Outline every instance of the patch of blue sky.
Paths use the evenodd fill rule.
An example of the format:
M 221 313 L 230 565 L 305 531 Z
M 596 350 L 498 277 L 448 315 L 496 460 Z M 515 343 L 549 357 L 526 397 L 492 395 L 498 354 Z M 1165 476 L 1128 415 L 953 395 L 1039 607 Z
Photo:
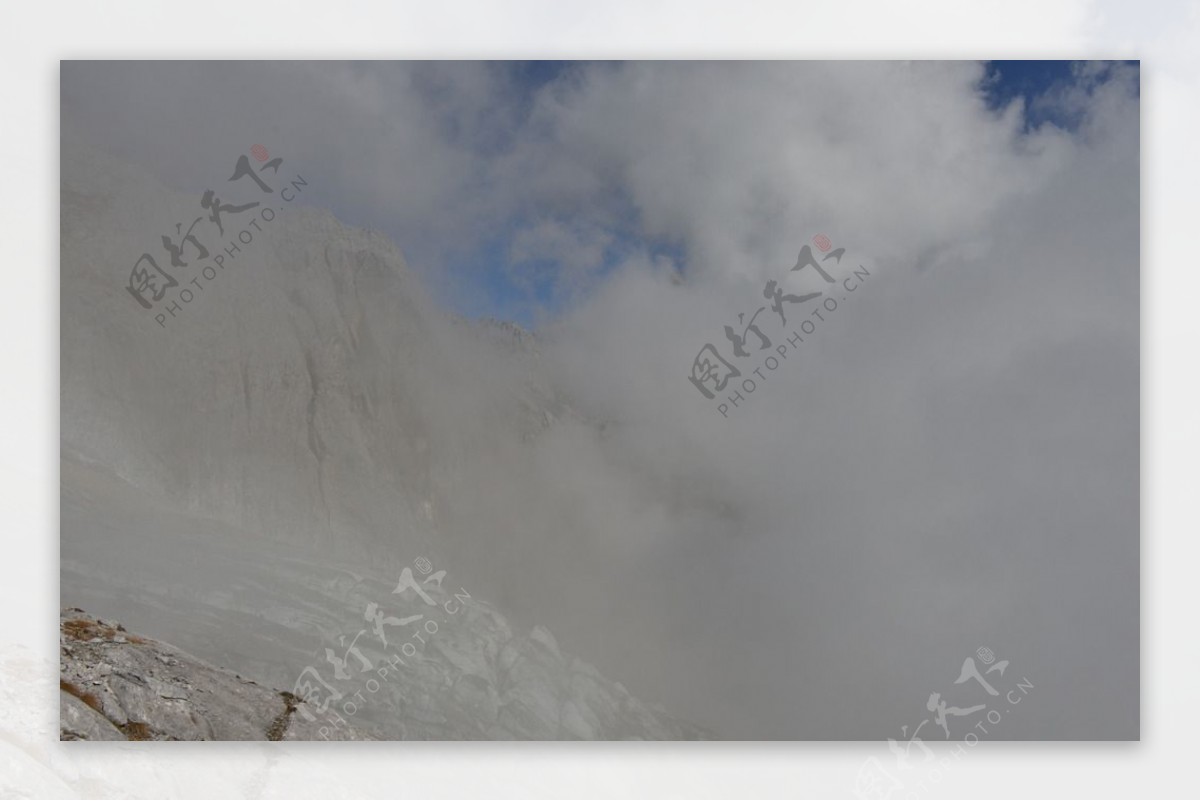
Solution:
M 1048 123 L 1067 131 L 1075 131 L 1083 119 L 1077 105 L 1060 101 L 1068 96 L 1068 90 L 1074 87 L 1089 90 L 1112 78 L 1112 67 L 1119 64 L 1138 71 L 1139 61 L 1110 62 L 1099 68 L 1093 62 L 1063 60 L 994 60 L 985 63 L 986 75 L 981 87 L 986 103 L 994 110 L 1002 110 L 1015 100 L 1024 100 L 1024 130 L 1028 132 Z

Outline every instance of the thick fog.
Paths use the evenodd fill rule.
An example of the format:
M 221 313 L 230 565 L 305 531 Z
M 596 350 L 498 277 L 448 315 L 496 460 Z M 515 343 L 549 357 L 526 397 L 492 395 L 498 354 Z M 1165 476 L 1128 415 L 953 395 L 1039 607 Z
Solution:
M 952 693 L 964 658 L 987 645 L 1036 687 L 1037 701 L 1006 717 L 1001 739 L 1137 737 L 1138 723 L 1139 98 L 1136 68 L 1089 64 L 1039 102 L 1060 123 L 1029 127 L 1022 103 L 991 109 L 981 63 L 577 63 L 539 83 L 509 64 L 175 63 L 62 64 L 64 171 L 100 153 L 183 196 L 201 189 L 254 142 L 265 142 L 311 185 L 290 225 L 312 250 L 332 226 L 319 209 L 366 233 L 294 273 L 306 319 L 275 341 L 277 322 L 296 319 L 265 278 L 236 276 L 240 309 L 209 297 L 183 330 L 70 316 L 103 293 L 125 294 L 122 255 L 154 240 L 113 244 L 90 276 L 111 276 L 110 287 L 64 281 L 63 450 L 90 462 L 121 462 L 118 474 L 188 511 L 240 525 L 251 539 L 287 539 L 275 523 L 293 520 L 304 544 L 368 566 L 427 552 L 516 621 L 547 626 L 562 644 L 641 697 L 724 738 L 836 739 L 901 737 L 901 726 L 921 721 L 930 692 Z M 259 420 L 256 402 L 280 401 L 279 429 L 223 430 L 222 396 L 197 401 L 187 447 L 150 432 L 136 444 L 94 424 L 95 406 L 158 408 L 151 378 L 125 399 L 122 388 L 150 365 L 179 372 L 176 387 L 235 386 L 220 377 L 314 353 L 304 378 L 257 386 L 244 419 Z M 743 371 L 710 399 L 688 378 L 706 343 Z M 347 291 L 337 276 L 352 259 L 377 258 L 388 277 Z M 463 321 L 508 311 L 535 322 L 534 338 Z M 724 330 L 763 307 L 757 321 L 770 346 L 749 332 L 739 360 Z M 794 296 L 821 291 L 821 298 L 772 309 L 763 287 L 770 280 Z M 280 271 L 303 246 L 284 245 L 262 259 Z M 497 274 L 524 293 L 496 300 Z M 806 245 L 820 268 L 792 269 Z M 274 508 L 319 491 L 320 505 Z M 96 353 L 122 365 L 88 371 Z M 307 409 L 307 432 L 288 439 Z

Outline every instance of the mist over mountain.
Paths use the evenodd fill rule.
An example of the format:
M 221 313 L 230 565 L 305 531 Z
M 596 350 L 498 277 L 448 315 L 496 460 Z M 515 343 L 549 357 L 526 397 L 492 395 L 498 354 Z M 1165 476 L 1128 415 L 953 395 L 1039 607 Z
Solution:
M 1074 127 L 1029 126 L 1020 100 L 993 108 L 980 63 L 577 63 L 536 88 L 513 84 L 505 65 L 179 64 L 111 64 L 64 66 L 62 188 L 62 603 L 124 624 L 273 687 L 286 688 L 308 664 L 330 671 L 360 629 L 374 637 L 364 606 L 398 617 L 421 613 L 424 601 L 390 591 L 416 560 L 494 610 L 518 643 L 542 625 L 565 657 L 513 731 L 557 732 L 576 658 L 667 716 L 731 739 L 894 737 L 977 648 L 988 646 L 1047 691 L 1004 723 L 1012 739 L 1132 735 L 1137 726 L 1138 332 L 1138 105 L 1136 68 L 1081 63 L 1044 103 Z M 159 242 L 182 239 L 212 188 L 227 205 L 261 199 L 262 207 L 225 213 L 223 235 L 182 247 L 177 268 Z M 709 344 L 751 379 L 707 399 L 688 376 Z M 180 281 L 145 309 L 125 284 L 144 251 Z M 474 630 L 492 688 L 470 698 L 503 699 L 509 667 L 483 626 Z M 535 332 L 513 325 L 512 283 L 528 289 Z M 269 133 L 251 167 L 277 191 L 260 192 L 235 160 Z M 803 260 L 830 247 L 823 277 Z M 734 355 L 728 330 L 742 330 L 747 356 Z M 470 662 L 448 658 L 453 685 Z
M 63 483 L 63 595 L 135 621 L 218 662 L 287 688 L 321 649 L 351 634 L 365 605 L 364 583 L 378 582 L 378 601 L 389 603 L 385 577 L 424 556 L 463 580 L 475 569 L 478 603 L 487 608 L 486 591 L 503 592 L 504 581 L 478 581 L 481 568 L 505 546 L 496 530 L 476 533 L 451 528 L 455 495 L 472 490 L 472 462 L 517 469 L 531 442 L 556 425 L 591 429 L 544 377 L 534 336 L 511 324 L 466 321 L 434 310 L 392 243 L 378 234 L 344 227 L 324 211 L 285 207 L 262 234 L 270 243 L 244 244 L 206 287 L 163 319 L 134 303 L 114 265 L 136 256 L 130 242 L 154 243 L 152 225 L 173 213 L 186 215 L 196 198 L 167 190 L 144 174 L 83 145 L 64 148 L 62 199 L 63 299 L 62 479 Z M 551 652 L 527 664 L 518 643 L 526 639 L 495 614 L 473 614 L 426 655 L 425 668 L 444 663 L 432 678 L 411 676 L 403 692 L 364 714 L 379 737 L 687 737 L 700 733 L 664 723 L 620 688 L 605 701 L 608 683 L 591 667 L 561 656 L 551 634 L 539 628 Z M 439 701 L 436 687 L 472 676 L 485 708 L 474 719 L 462 710 L 462 689 Z M 471 667 L 444 655 L 449 637 L 480 651 Z M 179 273 L 200 276 L 200 261 Z M 572 710 L 561 729 L 559 706 Z M 410 703 L 425 711 L 413 720 Z

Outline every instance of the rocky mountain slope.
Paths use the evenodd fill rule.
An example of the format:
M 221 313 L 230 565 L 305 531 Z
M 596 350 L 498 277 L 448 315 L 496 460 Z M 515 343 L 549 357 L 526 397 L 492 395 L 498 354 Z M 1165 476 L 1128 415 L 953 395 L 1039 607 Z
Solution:
M 76 607 L 63 610 L 60 626 L 60 736 L 68 740 L 150 740 L 571 739 L 701 739 L 707 734 L 633 698 L 621 684 L 606 680 L 591 665 L 562 654 L 553 636 L 543 627 L 518 636 L 505 618 L 461 589 L 456 593 L 428 584 L 421 589 L 441 608 L 455 610 L 439 627 L 426 624 L 411 637 L 393 634 L 390 647 L 368 637 L 340 638 L 322 661 L 315 655 L 287 690 L 275 690 L 230 671 L 213 666 L 173 646 L 127 631 L 122 624 L 95 619 Z
M 60 735 L 65 740 L 315 740 L 318 727 L 305 705 L 289 692 L 268 689 L 228 671 L 217 668 L 167 644 L 126 632 L 123 626 L 94 619 L 78 608 L 64 609 L 60 626 Z M 330 733 L 328 739 L 362 739 L 351 727 L 341 727 Z

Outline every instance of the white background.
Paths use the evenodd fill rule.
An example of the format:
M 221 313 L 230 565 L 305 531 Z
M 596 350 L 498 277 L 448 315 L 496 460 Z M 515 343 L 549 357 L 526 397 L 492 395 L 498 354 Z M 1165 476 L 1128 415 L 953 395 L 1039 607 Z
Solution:
M 893 764 L 883 743 L 633 744 L 376 743 L 372 744 L 58 744 L 57 731 L 58 497 L 58 60 L 93 58 L 1140 58 L 1142 62 L 1142 415 L 1142 741 L 1138 743 L 981 743 L 926 783 L 923 794 L 938 797 L 1196 797 L 1196 724 L 1200 722 L 1200 653 L 1193 579 L 1200 550 L 1196 543 L 1197 361 L 1192 352 L 1200 341 L 1200 287 L 1193 248 L 1200 172 L 1195 151 L 1200 124 L 1200 7 L 1197 3 L 1125 4 L 1110 2 L 878 2 L 760 3 L 748 8 L 728 3 L 484 3 L 206 2 L 191 3 L 6 3 L 0 11 L 0 131 L 5 159 L 0 204 L 5 290 L 2 295 L 5 444 L 0 450 L 5 526 L 0 586 L 0 796 L 289 797 L 505 796 L 854 797 L 857 771 L 869 756 Z

